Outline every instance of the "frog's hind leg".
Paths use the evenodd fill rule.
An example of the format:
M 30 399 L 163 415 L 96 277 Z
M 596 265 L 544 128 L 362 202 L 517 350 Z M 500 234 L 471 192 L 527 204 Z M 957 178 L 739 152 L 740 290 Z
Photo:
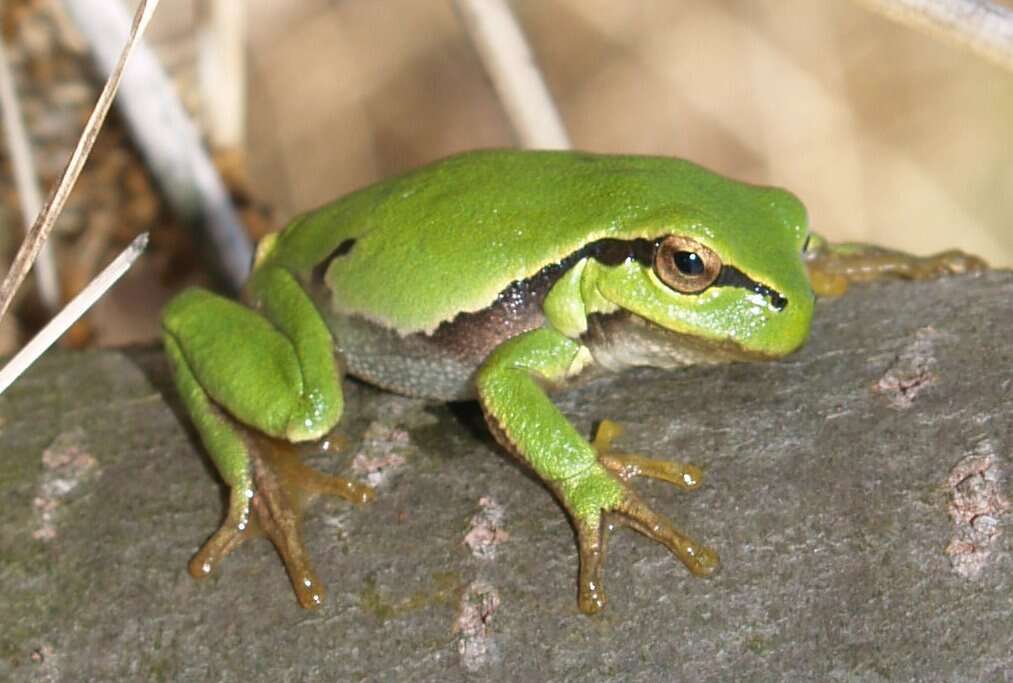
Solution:
M 299 462 L 297 454 L 283 441 L 304 441 L 319 438 L 337 423 L 342 409 L 339 380 L 330 335 L 305 295 L 288 287 L 287 272 L 271 285 L 271 292 L 281 292 L 281 301 L 266 293 L 259 305 L 263 315 L 199 288 L 184 292 L 171 302 L 163 316 L 164 339 L 178 389 L 209 454 L 230 490 L 228 510 L 224 523 L 193 558 L 189 569 L 195 577 L 207 576 L 227 554 L 260 531 L 272 540 L 284 561 L 301 605 L 308 607 L 319 604 L 324 594 L 309 564 L 301 537 L 301 518 L 305 501 L 315 493 L 337 494 L 360 503 L 372 496 L 368 488 L 314 471 Z
M 247 445 L 236 428 L 231 425 L 229 419 L 212 403 L 187 365 L 181 349 L 172 337 L 167 335 L 165 339 L 166 350 L 173 368 L 177 387 L 187 409 L 210 455 L 229 490 L 229 501 L 225 521 L 192 559 L 189 565 L 191 575 L 199 579 L 210 574 L 220 560 L 250 537 L 250 502 L 254 494 L 253 481 Z

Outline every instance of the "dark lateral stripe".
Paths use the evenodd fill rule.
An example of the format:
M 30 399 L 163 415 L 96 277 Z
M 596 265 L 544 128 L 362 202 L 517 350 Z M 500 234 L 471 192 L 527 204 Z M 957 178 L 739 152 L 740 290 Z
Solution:
M 547 266 L 529 279 L 513 283 L 501 293 L 500 298 L 517 294 L 517 289 L 527 289 L 533 287 L 546 291 L 570 268 L 582 259 L 589 257 L 606 266 L 615 267 L 631 259 L 644 266 L 653 268 L 656 250 L 664 238 L 652 240 L 641 238 L 626 240 L 606 238 L 588 244 L 569 255 L 558 263 Z M 788 304 L 788 299 L 775 290 L 752 279 L 734 266 L 724 265 L 712 286 L 730 286 L 743 288 L 755 292 L 768 299 L 773 307 L 778 310 L 784 310 Z
M 653 264 L 654 252 L 660 240 L 650 240 L 639 238 L 628 240 L 606 238 L 588 244 L 555 263 L 547 265 L 530 277 L 512 282 L 499 293 L 496 301 L 512 305 L 522 300 L 534 299 L 540 304 L 542 299 L 551 288 L 567 271 L 584 258 L 593 258 L 604 265 L 613 266 L 619 265 L 632 258 L 649 267 Z
M 581 257 L 590 256 L 604 265 L 611 266 L 619 265 L 630 259 L 634 260 L 648 267 L 653 267 L 655 252 L 662 239 L 652 240 L 641 238 L 625 240 L 606 238 L 591 243 L 577 252 Z
M 773 307 L 779 311 L 784 310 L 788 304 L 788 300 L 775 290 L 751 279 L 740 270 L 732 266 L 723 265 L 717 278 L 711 286 L 734 286 L 753 291 L 767 298 Z
M 323 282 L 324 276 L 331 263 L 336 259 L 349 253 L 356 244 L 356 240 L 352 237 L 343 241 L 323 260 L 314 267 L 312 273 L 312 277 L 313 281 L 318 283 Z

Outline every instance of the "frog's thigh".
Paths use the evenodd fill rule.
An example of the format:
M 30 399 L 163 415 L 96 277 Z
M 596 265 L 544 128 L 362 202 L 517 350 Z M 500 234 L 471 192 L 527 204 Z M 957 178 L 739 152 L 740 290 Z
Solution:
M 190 369 L 181 349 L 172 336 L 166 334 L 165 339 L 166 352 L 173 367 L 175 383 L 190 415 L 207 449 L 226 484 L 235 491 L 241 492 L 244 499 L 246 491 L 251 488 L 251 476 L 247 446 L 232 424 L 211 401 Z M 245 501 L 235 499 L 229 509 L 240 517 L 245 516 Z
M 333 335 L 306 292 L 290 271 L 283 268 L 267 266 L 256 270 L 248 284 L 247 290 L 257 311 L 269 322 L 274 332 L 279 333 L 296 360 L 297 366 L 301 371 L 300 398 L 291 415 L 287 437 L 293 441 L 318 439 L 337 422 L 343 410 L 343 398 L 335 356 Z
M 204 392 L 210 400 L 241 422 L 271 436 L 298 441 L 298 428 L 304 420 L 304 385 L 303 372 L 293 344 L 266 319 L 244 306 L 201 289 L 190 289 L 175 298 L 164 313 L 163 322 L 167 346 L 177 368 L 177 384 L 190 384 L 189 391 Z M 335 416 L 323 430 L 329 429 L 336 420 Z

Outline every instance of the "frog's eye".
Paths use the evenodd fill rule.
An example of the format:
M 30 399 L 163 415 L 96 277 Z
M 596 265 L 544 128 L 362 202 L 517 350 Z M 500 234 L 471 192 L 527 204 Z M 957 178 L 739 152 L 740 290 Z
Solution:
M 807 236 L 803 245 L 802 250 L 802 254 L 806 254 L 808 251 L 810 244 L 811 239 L 811 235 L 807 235 Z
M 714 251 L 690 238 L 682 236 L 671 235 L 665 238 L 658 247 L 655 255 L 654 269 L 658 277 L 667 285 L 678 291 L 685 293 L 697 293 L 709 287 L 719 275 L 722 265 L 720 258 Z

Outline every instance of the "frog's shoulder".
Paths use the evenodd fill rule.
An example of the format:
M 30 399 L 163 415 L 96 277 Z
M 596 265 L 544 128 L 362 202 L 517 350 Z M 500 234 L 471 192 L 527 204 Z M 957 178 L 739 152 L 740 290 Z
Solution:
M 480 311 L 491 305 L 512 283 L 525 281 L 598 240 L 651 238 L 673 227 L 673 221 L 699 222 L 709 196 L 721 203 L 731 181 L 684 160 L 656 157 L 598 155 L 572 152 L 489 150 L 460 154 L 368 187 L 297 219 L 278 237 L 276 249 L 294 270 L 321 276 L 333 295 L 333 309 L 345 315 L 359 315 L 404 334 L 432 331 L 459 314 Z

